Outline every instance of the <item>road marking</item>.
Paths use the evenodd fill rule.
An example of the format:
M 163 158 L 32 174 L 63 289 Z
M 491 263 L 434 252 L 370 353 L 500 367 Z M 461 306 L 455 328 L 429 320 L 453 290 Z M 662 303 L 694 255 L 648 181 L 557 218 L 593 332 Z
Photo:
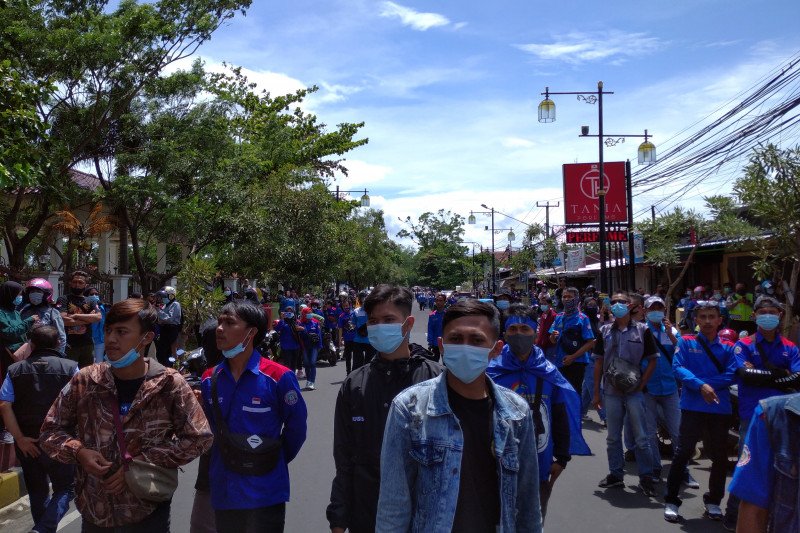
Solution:
M 67 526 L 76 520 L 80 517 L 80 512 L 77 510 L 75 510 L 70 513 L 64 516 L 59 523 L 57 531 L 61 531 Z

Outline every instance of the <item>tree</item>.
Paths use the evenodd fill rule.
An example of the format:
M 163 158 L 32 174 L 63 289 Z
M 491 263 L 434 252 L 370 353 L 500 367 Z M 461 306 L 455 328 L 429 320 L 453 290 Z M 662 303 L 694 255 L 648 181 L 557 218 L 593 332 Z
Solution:
M 184 318 L 184 333 L 188 334 L 195 331 L 208 319 L 216 316 L 225 299 L 220 287 L 208 290 L 217 271 L 212 261 L 196 256 L 187 260 L 178 277 L 178 291 L 176 298 L 180 303 Z
M 514 256 L 511 261 L 512 268 L 525 273 L 532 266 L 539 268 L 553 268 L 553 275 L 556 275 L 555 264 L 555 260 L 559 257 L 559 253 L 566 254 L 567 248 L 566 243 L 559 242 L 556 237 L 547 235 L 545 227 L 539 224 L 533 224 L 526 229 L 523 245 L 520 250 Z
M 652 220 L 644 221 L 636 224 L 636 229 L 642 233 L 645 241 L 645 261 L 664 270 L 668 283 L 666 294 L 666 314 L 670 314 L 671 296 L 675 288 L 680 284 L 693 260 L 699 246 L 713 241 L 726 240 L 735 240 L 738 246 L 742 246 L 758 234 L 757 229 L 749 223 L 738 216 L 739 210 L 732 198 L 723 196 L 705 197 L 705 211 L 710 215 L 708 219 L 695 210 L 685 210 L 679 207 Z M 690 246 L 687 258 L 681 262 L 681 245 Z M 677 276 L 673 278 L 673 268 L 682 267 Z
M 0 60 L 11 60 L 23 83 L 40 86 L 45 92 L 36 99 L 36 113 L 47 134 L 35 138 L 32 147 L 37 160 L 47 161 L 34 172 L 36 196 L 29 194 L 31 189 L 19 183 L 4 185 L 3 192 L 10 201 L 3 204 L 4 238 L 12 272 L 24 268 L 26 250 L 74 187 L 68 171 L 83 162 L 90 161 L 99 153 L 106 157 L 116 145 L 115 140 L 123 130 L 121 120 L 142 90 L 168 65 L 193 53 L 222 23 L 248 7 L 251 0 L 164 0 L 139 4 L 133 0 L 123 0 L 114 9 L 105 0 L 33 0 L 29 2 L 12 1 L 0 4 Z M 10 152 L 20 152 L 21 143 L 32 140 L 27 136 L 16 141 Z
M 792 303 L 797 292 L 798 278 L 800 274 L 800 146 L 783 150 L 771 144 L 755 151 L 742 177 L 736 180 L 734 187 L 734 193 L 737 199 L 746 206 L 758 225 L 770 238 L 755 241 L 760 259 L 754 265 L 756 272 L 766 279 L 783 277 L 784 267 L 788 267 L 790 272 L 788 284 L 791 296 L 788 302 Z M 786 326 L 790 325 L 793 310 L 791 304 L 787 310 Z
M 464 218 L 441 208 L 437 213 L 426 212 L 420 215 L 416 224 L 408 216 L 405 222 L 409 227 L 398 232 L 398 237 L 411 239 L 418 247 L 417 258 L 416 284 L 438 288 L 452 288 L 469 278 L 471 263 L 466 257 L 467 247 L 462 244 L 464 232 Z

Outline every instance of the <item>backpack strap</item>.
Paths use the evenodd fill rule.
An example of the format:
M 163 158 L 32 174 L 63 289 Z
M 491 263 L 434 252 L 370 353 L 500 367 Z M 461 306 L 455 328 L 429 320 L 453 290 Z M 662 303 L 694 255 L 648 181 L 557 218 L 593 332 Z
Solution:
M 724 374 L 724 367 L 713 354 L 708 346 L 705 341 L 701 338 L 701 334 L 697 334 L 696 338 L 698 342 L 702 347 L 707 355 L 719 372 L 720 374 Z

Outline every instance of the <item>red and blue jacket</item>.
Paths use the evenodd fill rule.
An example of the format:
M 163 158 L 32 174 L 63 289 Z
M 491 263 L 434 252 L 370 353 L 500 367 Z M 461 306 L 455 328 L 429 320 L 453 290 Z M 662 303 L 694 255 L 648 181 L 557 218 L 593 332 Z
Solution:
M 295 374 L 287 368 L 268 359 L 262 358 L 258 351 L 254 351 L 238 381 L 234 379 L 227 360 L 204 373 L 201 386 L 204 410 L 215 436 L 215 443 L 212 447 L 209 472 L 212 505 L 215 510 L 250 509 L 265 507 L 287 502 L 290 495 L 288 463 L 296 457 L 306 438 L 307 425 L 307 410 Z M 231 433 L 265 436 L 274 439 L 283 438 L 283 450 L 277 466 L 270 472 L 262 476 L 243 475 L 226 470 L 217 443 L 221 436 L 212 410 L 211 379 L 214 373 L 218 374 L 217 385 L 221 414 L 225 419 Z
M 758 331 L 755 334 L 741 339 L 735 344 L 734 353 L 739 368 L 745 367 L 748 362 L 754 368 L 762 370 L 782 369 L 792 373 L 800 371 L 800 354 L 796 345 L 784 337 L 778 334 L 771 344 Z M 739 383 L 739 414 L 741 420 L 750 420 L 759 401 L 774 396 L 786 394 L 785 390 L 768 387 L 753 386 L 740 378 Z

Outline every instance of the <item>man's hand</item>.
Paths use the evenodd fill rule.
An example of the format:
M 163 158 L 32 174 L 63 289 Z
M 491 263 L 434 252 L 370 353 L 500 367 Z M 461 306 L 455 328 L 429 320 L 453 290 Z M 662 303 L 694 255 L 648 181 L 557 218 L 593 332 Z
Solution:
M 19 439 L 15 441 L 20 450 L 24 456 L 34 458 L 38 457 L 41 453 L 37 445 L 38 439 L 33 438 L 24 436 Z
M 88 473 L 97 477 L 102 477 L 108 472 L 112 465 L 112 463 L 104 458 L 99 452 L 85 448 L 81 448 L 76 457 L 79 463 L 84 469 Z
M 127 486 L 125 480 L 124 474 L 125 474 L 124 468 L 120 467 L 112 474 L 103 481 L 104 488 L 111 494 L 119 494 L 125 490 Z
M 603 408 L 602 404 L 602 401 L 599 393 L 595 393 L 593 397 L 592 404 L 598 411 Z
M 720 403 L 717 395 L 713 388 L 709 384 L 704 384 L 700 390 L 702 396 L 705 402 L 709 404 L 713 403 L 718 404 Z

